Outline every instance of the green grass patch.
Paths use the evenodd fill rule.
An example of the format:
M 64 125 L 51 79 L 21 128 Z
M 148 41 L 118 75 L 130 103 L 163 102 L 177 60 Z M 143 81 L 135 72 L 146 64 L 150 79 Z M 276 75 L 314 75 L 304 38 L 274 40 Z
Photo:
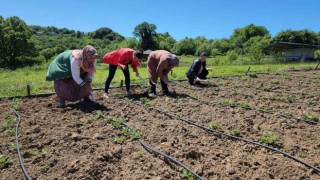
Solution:
M 49 63 L 38 66 L 29 67 L 13 70 L 0 69 L 0 97 L 24 95 L 27 95 L 27 85 L 30 85 L 31 89 L 31 94 L 54 92 L 53 81 L 46 81 L 45 79 Z M 276 64 L 254 65 L 220 65 L 216 63 L 225 57 L 207 58 L 207 66 L 214 69 L 213 71 L 209 73 L 208 77 L 215 76 L 244 75 L 250 66 L 252 70 L 248 73 L 254 74 L 256 72 L 275 72 L 282 69 L 297 68 L 302 67 L 306 68 L 315 67 L 317 63 L 306 63 L 284 64 Z M 191 64 L 197 57 L 193 56 L 180 56 L 180 66 L 173 69 L 172 73 L 169 73 L 169 80 L 178 80 L 187 79 L 185 74 Z M 98 63 L 95 77 L 92 83 L 93 88 L 100 88 L 104 87 L 105 81 L 108 75 L 108 65 L 104 64 Z M 119 86 L 121 80 L 124 80 L 123 72 L 118 68 L 111 84 L 111 86 Z M 131 84 L 144 83 L 136 77 L 130 66 L 130 72 Z M 138 69 L 141 77 L 147 79 L 147 70 L 145 66 L 146 62 L 142 62 L 143 66 Z

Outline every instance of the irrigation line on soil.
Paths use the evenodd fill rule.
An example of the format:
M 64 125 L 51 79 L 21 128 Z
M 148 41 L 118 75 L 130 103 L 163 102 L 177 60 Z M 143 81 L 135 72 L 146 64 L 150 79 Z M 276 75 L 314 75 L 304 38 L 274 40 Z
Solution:
M 164 158 L 169 160 L 182 167 L 185 169 L 187 169 L 190 173 L 194 174 L 192 175 L 198 179 L 203 180 L 203 178 L 194 172 L 183 164 L 172 157 L 165 154 L 161 152 L 154 149 L 153 149 L 144 143 L 143 140 L 141 140 L 139 139 L 140 144 L 145 148 L 148 152 L 151 151 L 151 153 L 155 153 L 155 154 L 163 156 Z
M 165 159 L 172 162 L 177 165 L 187 170 L 191 173 L 193 174 L 193 176 L 200 180 L 204 180 L 203 179 L 201 176 L 194 172 L 189 168 L 185 165 L 174 158 L 168 155 L 153 148 L 147 145 L 143 140 L 139 138 L 138 140 L 144 149 L 150 153 L 160 156 L 164 157 L 164 159 Z M 132 127 L 131 127 L 125 123 L 123 123 L 121 124 L 130 129 L 132 129 Z M 93 110 L 92 108 L 85 104 L 83 104 L 87 107 Z M 104 118 L 106 119 L 108 118 L 104 115 L 100 115 Z M 112 121 L 114 121 L 113 119 Z
M 18 119 L 18 121 L 16 125 L 16 129 L 15 133 L 16 143 L 18 156 L 21 167 L 24 174 L 28 180 L 31 180 L 31 178 L 28 173 L 24 165 L 23 158 L 22 158 L 19 146 L 18 136 L 19 132 L 19 125 L 21 120 L 20 116 L 17 111 L 13 108 L 13 112 L 14 112 Z
M 284 114 L 275 112 L 273 111 L 266 110 L 260 109 L 255 109 L 250 107 L 246 107 L 238 105 L 227 105 L 222 103 L 214 102 L 210 102 L 206 101 L 193 97 L 189 95 L 187 95 L 191 98 L 200 102 L 207 104 L 220 105 L 224 106 L 237 107 L 242 108 L 248 110 L 254 110 L 252 111 L 267 113 L 272 114 L 289 119 L 289 120 L 293 119 L 299 121 L 303 121 L 309 124 L 318 124 L 318 122 L 316 121 L 314 121 L 303 119 L 289 115 Z M 199 90 L 204 90 L 201 88 L 194 88 L 188 87 L 180 84 L 178 85 L 188 89 Z
M 243 141 L 247 143 L 256 145 L 282 154 L 287 157 L 296 161 L 304 165 L 313 169 L 318 173 L 320 173 L 320 169 L 288 153 L 280 150 L 276 148 L 271 147 L 260 143 L 243 138 L 237 136 L 226 134 L 223 132 L 211 129 L 202 125 L 196 123 L 192 121 L 167 112 L 156 108 L 151 106 L 147 106 L 134 102 L 132 102 L 132 103 L 143 107 L 147 109 L 147 108 L 158 112 L 168 116 L 182 121 L 187 123 L 205 130 L 213 133 L 219 135 L 225 136 L 229 138 Z

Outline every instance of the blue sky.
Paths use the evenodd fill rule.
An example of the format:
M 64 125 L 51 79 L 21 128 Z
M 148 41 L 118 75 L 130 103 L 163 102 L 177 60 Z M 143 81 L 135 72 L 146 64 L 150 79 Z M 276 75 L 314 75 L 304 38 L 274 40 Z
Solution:
M 79 0 L 0 0 L 0 15 L 6 18 L 13 16 L 17 16 L 29 25 L 52 26 L 85 32 L 94 31 L 101 27 L 108 27 L 126 37 L 133 37 L 132 32 L 137 25 L 145 21 L 156 25 L 159 33 L 169 32 L 170 35 L 177 40 L 187 37 L 194 38 L 198 36 L 203 36 L 210 39 L 229 38 L 235 28 L 242 28 L 252 23 L 258 26 L 263 26 L 268 29 L 272 37 L 281 31 L 289 29 L 296 30 L 308 29 L 315 32 L 320 32 L 320 0 L 158 0 L 93 0 L 89 1 Z

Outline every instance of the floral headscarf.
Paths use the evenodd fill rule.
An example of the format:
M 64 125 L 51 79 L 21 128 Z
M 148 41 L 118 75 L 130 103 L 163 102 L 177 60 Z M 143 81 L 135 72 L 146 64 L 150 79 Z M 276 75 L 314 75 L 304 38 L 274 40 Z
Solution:
M 91 74 L 93 74 L 95 71 L 94 63 L 96 58 L 91 58 L 95 56 L 97 57 L 98 55 L 95 48 L 93 46 L 89 45 L 87 45 L 81 50 L 74 50 L 73 49 L 72 54 L 75 58 L 75 59 L 79 61 L 79 66 L 85 71 Z

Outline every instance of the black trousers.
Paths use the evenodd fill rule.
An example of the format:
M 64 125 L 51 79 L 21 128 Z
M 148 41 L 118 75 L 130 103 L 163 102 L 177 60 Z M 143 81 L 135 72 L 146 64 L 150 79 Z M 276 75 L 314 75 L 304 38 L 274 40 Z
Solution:
M 204 69 L 201 73 L 197 75 L 198 78 L 203 79 L 207 79 L 207 76 L 209 72 L 208 71 Z M 194 84 L 194 79 L 195 81 L 196 77 L 195 75 L 186 76 L 188 77 L 188 80 L 190 84 Z
M 165 81 L 160 80 L 162 88 L 163 93 L 164 92 L 168 92 L 169 90 L 168 89 L 168 85 L 163 82 Z M 151 93 L 157 94 L 156 93 L 156 85 L 154 85 L 151 81 L 150 79 L 149 82 L 151 85 Z
M 105 92 L 108 93 L 108 90 L 112 80 L 113 79 L 116 72 L 118 66 L 116 65 L 111 65 L 110 63 L 109 68 L 109 74 L 107 80 L 106 78 L 105 87 Z M 130 89 L 130 74 L 128 66 L 128 63 L 126 66 L 127 68 L 125 70 L 121 69 L 122 70 L 125 77 L 126 92 L 127 91 L 131 90 Z

